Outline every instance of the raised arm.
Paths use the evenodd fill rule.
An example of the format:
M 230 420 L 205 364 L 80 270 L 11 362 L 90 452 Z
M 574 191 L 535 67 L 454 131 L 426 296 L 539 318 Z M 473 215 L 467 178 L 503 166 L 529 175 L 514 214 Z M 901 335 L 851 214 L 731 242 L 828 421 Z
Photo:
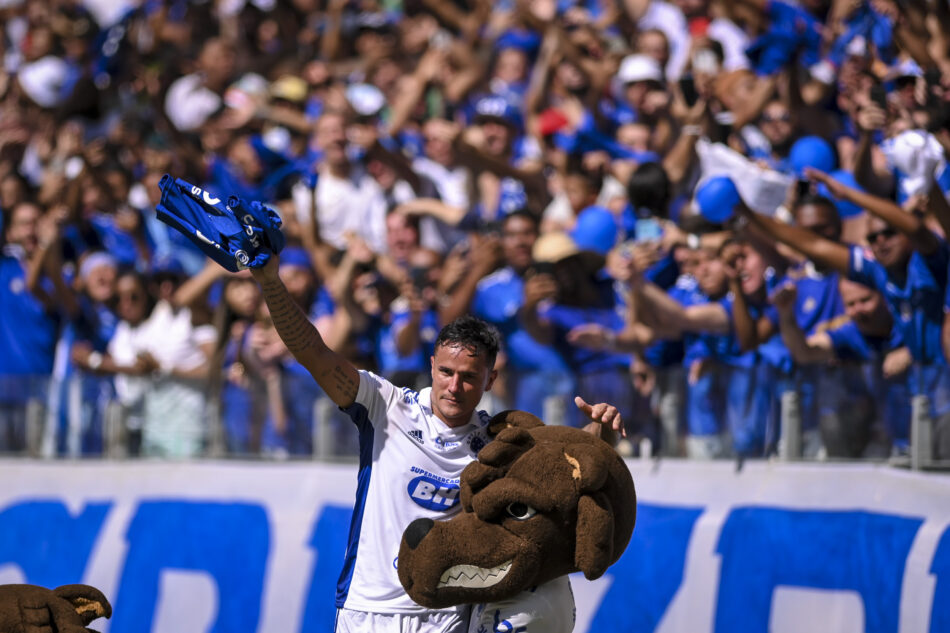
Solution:
M 689 332 L 719 334 L 728 334 L 731 326 L 728 315 L 723 307 L 717 303 L 712 303 L 690 306 L 685 308 L 673 299 L 664 291 L 652 283 L 646 282 L 641 285 L 639 299 L 649 303 L 654 312 L 666 326 L 656 334 L 660 338 L 675 339 L 681 337 L 683 332 Z
M 785 244 L 803 254 L 817 264 L 833 269 L 847 275 L 850 255 L 848 247 L 842 244 L 821 237 L 815 233 L 806 229 L 780 222 L 771 217 L 760 214 L 744 209 L 739 205 L 740 211 L 752 225 L 760 229 L 777 241 Z
M 926 226 L 922 220 L 913 214 L 906 212 L 890 200 L 849 187 L 832 178 L 827 174 L 815 169 L 807 168 L 806 175 L 813 181 L 823 183 L 835 198 L 843 199 L 851 202 L 880 218 L 899 231 L 907 235 L 911 241 L 913 247 L 924 255 L 933 254 L 939 247 L 939 240 Z
M 290 295 L 278 276 L 279 258 L 274 254 L 264 267 L 252 270 L 253 276 L 260 284 L 275 327 L 281 339 L 299 363 L 306 368 L 335 404 L 346 408 L 355 402 L 359 386 L 359 376 L 356 368 L 343 357 L 327 346 L 316 329 Z
M 524 282 L 524 302 L 519 312 L 519 319 L 530 336 L 540 343 L 545 344 L 552 344 L 554 337 L 554 331 L 551 324 L 541 319 L 537 312 L 538 305 L 541 301 L 553 298 L 557 292 L 557 283 L 551 275 L 544 273 L 530 276 Z
M 492 273 L 504 259 L 500 239 L 489 235 L 473 245 L 470 260 L 470 265 L 459 283 L 451 292 L 447 302 L 439 307 L 440 323 L 449 323 L 469 311 L 477 289 L 478 283 L 486 276 Z
M 799 364 L 815 364 L 827 362 L 834 359 L 834 352 L 831 339 L 826 332 L 819 332 L 808 338 L 798 324 L 794 309 L 797 296 L 796 286 L 792 282 L 787 282 L 778 288 L 773 294 L 771 299 L 779 313 L 779 326 L 782 338 L 794 361 Z

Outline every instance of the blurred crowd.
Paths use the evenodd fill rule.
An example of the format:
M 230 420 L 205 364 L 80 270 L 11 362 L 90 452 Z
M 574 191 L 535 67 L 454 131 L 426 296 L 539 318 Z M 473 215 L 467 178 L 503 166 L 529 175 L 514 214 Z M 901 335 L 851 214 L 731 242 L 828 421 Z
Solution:
M 482 404 L 492 412 L 511 407 L 532 411 L 552 423 L 579 424 L 572 396 L 619 406 L 632 437 L 625 451 L 700 458 L 769 456 L 793 441 L 808 458 L 884 458 L 908 455 L 912 415 L 929 420 L 928 452 L 950 459 L 950 326 L 946 327 L 949 206 L 950 6 L 933 0 L 4 0 L 0 2 L 0 245 L 0 452 L 77 456 L 325 455 L 355 453 L 355 433 L 282 345 L 249 273 L 228 274 L 155 216 L 161 176 L 169 172 L 214 194 L 264 201 L 280 212 L 289 244 L 280 257 L 280 277 L 329 345 L 362 366 L 414 390 L 427 385 L 433 341 L 440 327 L 466 312 L 486 319 L 502 333 L 501 378 Z

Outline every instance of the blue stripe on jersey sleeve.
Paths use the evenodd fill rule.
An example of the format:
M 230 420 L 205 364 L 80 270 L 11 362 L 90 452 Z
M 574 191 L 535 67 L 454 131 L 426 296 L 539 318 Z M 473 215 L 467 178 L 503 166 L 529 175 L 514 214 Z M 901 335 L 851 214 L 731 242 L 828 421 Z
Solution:
M 370 421 L 366 407 L 357 403 L 342 410 L 351 418 L 358 428 L 359 434 L 360 458 L 358 476 L 358 484 L 343 566 L 337 585 L 336 602 L 336 608 L 342 608 L 347 598 L 356 560 L 365 503 L 367 498 L 372 466 L 374 438 L 374 429 Z

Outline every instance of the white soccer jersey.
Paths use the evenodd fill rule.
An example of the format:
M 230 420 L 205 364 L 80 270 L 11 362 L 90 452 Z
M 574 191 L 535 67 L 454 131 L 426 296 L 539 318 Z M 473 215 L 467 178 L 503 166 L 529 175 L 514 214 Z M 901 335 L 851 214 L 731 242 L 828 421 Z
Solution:
M 417 393 L 409 389 L 400 389 L 370 372 L 360 371 L 360 383 L 355 405 L 347 409 L 360 431 L 360 463 L 358 488 L 343 569 L 338 586 L 336 607 L 376 613 L 418 613 L 428 611 L 411 600 L 399 582 L 396 569 L 398 552 L 403 530 L 417 518 L 446 519 L 460 511 L 459 480 L 461 472 L 489 440 L 487 428 L 490 416 L 480 411 L 473 414 L 471 423 L 452 429 L 432 414 L 430 388 Z M 456 607 L 444 611 L 456 611 L 467 607 Z
M 477 605 L 473 607 L 468 633 L 572 633 L 576 617 L 574 597 L 568 576 L 562 576 L 532 589 L 528 589 L 509 599 L 493 603 Z

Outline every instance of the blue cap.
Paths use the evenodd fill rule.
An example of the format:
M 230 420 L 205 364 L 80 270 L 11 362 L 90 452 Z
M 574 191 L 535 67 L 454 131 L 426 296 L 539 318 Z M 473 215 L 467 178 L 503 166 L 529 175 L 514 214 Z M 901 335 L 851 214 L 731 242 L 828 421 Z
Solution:
M 495 42 L 495 49 L 499 51 L 509 48 L 513 48 L 523 52 L 530 57 L 534 57 L 537 53 L 541 44 L 541 36 L 534 32 L 522 29 L 509 29 L 501 34 Z
M 825 140 L 817 136 L 807 136 L 799 139 L 793 144 L 789 156 L 789 164 L 797 175 L 803 176 L 805 167 L 810 167 L 826 172 L 832 172 L 837 166 L 836 155 L 831 145 Z
M 605 256 L 615 245 L 618 237 L 618 224 L 615 215 L 604 207 L 592 206 L 583 210 L 578 216 L 574 227 L 570 233 L 570 236 L 580 250 L 593 251 Z
M 725 176 L 718 176 L 708 180 L 696 190 L 695 200 L 699 213 L 709 221 L 719 224 L 727 221 L 732 217 L 734 208 L 741 200 L 738 190 L 732 180 Z
M 153 257 L 150 266 L 150 274 L 154 275 L 163 274 L 167 274 L 185 276 L 187 273 L 181 261 L 173 255 L 169 254 L 161 254 Z
M 859 206 L 849 201 L 842 199 L 835 199 L 824 183 L 819 183 L 817 189 L 817 193 L 832 200 L 836 207 L 839 215 L 842 219 L 854 217 L 862 213 L 863 209 Z M 829 173 L 829 176 L 835 180 L 849 187 L 863 191 L 863 189 L 856 181 L 853 175 L 850 172 L 840 169 Z
M 477 99 L 472 110 L 471 118 L 473 123 L 479 119 L 495 119 L 520 130 L 522 122 L 519 110 L 507 100 L 503 97 L 495 95 L 489 95 Z
M 280 266 L 295 266 L 311 270 L 313 269 L 311 258 L 305 249 L 298 247 L 289 247 L 282 250 L 280 254 Z

